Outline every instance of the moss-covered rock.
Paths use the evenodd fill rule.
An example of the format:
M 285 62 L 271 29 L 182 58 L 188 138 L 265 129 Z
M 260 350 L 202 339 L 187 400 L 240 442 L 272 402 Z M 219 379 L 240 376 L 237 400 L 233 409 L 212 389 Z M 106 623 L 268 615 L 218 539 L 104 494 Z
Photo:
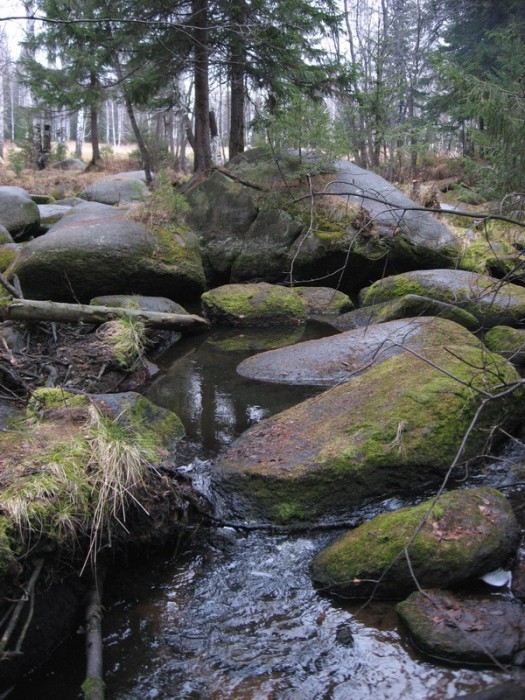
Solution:
M 298 343 L 292 346 L 257 354 L 242 361 L 237 368 L 239 375 L 260 381 L 301 385 L 332 385 L 347 381 L 373 366 L 408 350 L 420 351 L 424 348 L 435 347 L 470 345 L 481 347 L 481 342 L 472 334 L 461 326 L 445 319 L 424 316 L 374 324 L 332 336 Z
M 480 274 L 462 270 L 437 269 L 414 271 L 384 278 L 375 282 L 360 295 L 363 307 L 410 295 L 425 296 L 457 306 L 467 311 L 477 318 L 481 326 L 486 327 L 503 324 L 514 326 L 525 325 L 525 291 L 522 287 Z
M 205 286 L 204 273 L 197 240 L 186 225 L 170 224 L 163 226 L 149 226 L 127 217 L 126 212 L 102 204 L 86 203 L 76 207 L 64 217 L 46 234 L 28 243 L 11 268 L 9 273 L 18 275 L 25 295 L 37 299 L 88 301 L 95 296 L 106 294 L 139 294 L 189 299 L 201 293 Z
M 256 284 L 235 284 L 222 286 L 203 294 L 201 298 L 204 315 L 214 323 L 232 326 L 246 327 L 253 326 L 275 326 L 298 325 L 305 323 L 307 318 L 306 308 L 300 297 L 291 289 L 265 283 Z
M 353 309 L 354 307 L 353 303 L 347 295 L 337 290 L 327 287 L 298 287 L 296 286 L 292 288 L 302 299 L 306 307 L 309 318 L 313 318 L 331 316 L 337 316 Z
M 3 435 L 2 483 L 0 489 L 0 537 L 2 544 L 0 571 L 6 573 L 11 559 L 23 557 L 29 552 L 35 557 L 41 551 L 58 554 L 72 563 L 93 556 L 106 544 L 130 541 L 137 512 L 151 515 L 151 532 L 142 532 L 141 537 L 154 537 L 156 526 L 155 500 L 160 494 L 174 505 L 180 500 L 175 484 L 169 485 L 153 467 L 162 463 L 184 432 L 180 419 L 170 411 L 155 406 L 145 398 L 132 392 L 109 395 L 74 394 L 59 388 L 36 390 L 28 405 L 26 416 Z
M 435 316 L 455 322 L 471 331 L 479 329 L 479 321 L 470 313 L 465 310 L 451 304 L 415 294 L 407 294 L 407 295 L 388 301 L 359 308 L 344 314 L 329 321 L 332 326 L 338 330 L 343 331 L 367 326 L 371 324 L 388 322 L 393 320 L 421 316 Z
M 122 205 L 144 200 L 149 196 L 149 191 L 145 181 L 145 175 L 144 171 L 129 171 L 106 176 L 99 178 L 85 188 L 80 195 L 83 199 L 109 205 Z
M 103 296 L 97 296 L 90 300 L 90 305 L 97 305 L 121 308 L 138 309 L 143 309 L 148 311 L 175 314 L 188 314 L 188 311 L 182 306 L 176 302 L 170 299 L 162 297 L 155 297 L 139 295 L 107 295 Z
M 489 349 L 505 357 L 514 364 L 520 366 L 525 364 L 525 330 L 521 330 L 506 326 L 495 326 L 488 331 L 484 337 L 485 343 Z
M 229 494 L 243 494 L 253 513 L 279 518 L 284 506 L 288 512 L 303 512 L 310 518 L 347 511 L 365 500 L 408 491 L 412 493 L 442 478 L 452 463 L 481 401 L 495 387 L 519 379 L 511 363 L 481 347 L 463 345 L 444 348 L 428 348 L 420 353 L 426 359 L 407 353 L 391 358 L 352 381 L 338 386 L 251 428 L 236 441 L 218 464 L 218 487 Z M 511 430 L 521 421 L 524 393 L 518 389 L 505 397 L 488 402 L 470 433 L 462 458 L 469 459 L 484 452 L 486 439 L 497 425 Z
M 427 590 L 410 594 L 408 599 L 397 605 L 397 611 L 410 632 L 411 640 L 417 649 L 441 660 L 447 659 L 456 663 L 494 664 L 494 662 L 523 664 L 523 652 L 525 648 L 525 609 L 518 601 L 475 598 L 464 598 L 441 590 Z M 510 694 L 512 687 L 500 687 L 490 698 L 519 697 L 523 696 L 523 687 L 516 688 L 517 695 Z
M 312 576 L 315 582 L 325 589 L 347 597 L 365 597 L 371 594 L 392 598 L 401 598 L 417 588 L 416 580 L 423 587 L 447 587 L 495 569 L 513 554 L 519 542 L 519 526 L 511 507 L 504 495 L 494 489 L 479 488 L 445 493 L 436 501 L 426 501 L 415 507 L 405 508 L 376 517 L 340 538 L 318 554 L 312 562 Z M 409 556 L 412 572 L 407 563 L 406 548 Z

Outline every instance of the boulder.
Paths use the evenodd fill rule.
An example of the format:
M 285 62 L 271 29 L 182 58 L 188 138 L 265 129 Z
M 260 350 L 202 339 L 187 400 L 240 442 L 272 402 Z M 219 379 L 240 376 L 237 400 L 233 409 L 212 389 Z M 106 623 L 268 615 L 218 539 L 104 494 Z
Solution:
M 521 665 L 525 664 L 525 610 L 519 602 L 510 600 L 496 600 L 460 597 L 452 593 L 438 590 L 425 590 L 410 595 L 408 599 L 397 605 L 397 611 L 410 632 L 411 640 L 418 649 L 434 657 L 458 663 L 513 663 Z M 477 694 L 467 697 L 492 698 L 513 698 L 508 689 L 504 695 L 486 694 Z M 516 697 L 523 698 L 523 687 Z
M 385 269 L 392 271 L 454 265 L 457 257 L 457 243 L 452 233 L 429 215 L 430 224 L 422 231 L 399 236 L 399 225 L 393 221 L 378 226 L 358 204 L 338 207 L 326 206 L 321 197 L 316 203 L 313 221 L 309 207 L 290 206 L 289 196 L 274 188 L 248 184 L 223 172 L 214 171 L 209 178 L 191 188 L 187 194 L 191 209 L 187 219 L 200 238 L 207 278 L 214 284 L 262 279 L 275 283 L 304 280 L 326 279 L 326 283 L 346 293 L 355 292 L 384 273 Z M 416 229 L 417 220 L 425 217 L 413 218 L 412 225 Z
M 420 251 L 420 255 L 431 257 L 433 251 L 437 257 L 443 256 L 450 259 L 456 257 L 460 249 L 458 238 L 440 221 L 431 213 L 410 210 L 419 206 L 402 192 L 379 175 L 346 161 L 341 161 L 336 164 L 337 170 L 336 182 L 331 184 L 330 190 L 365 208 L 376 222 L 391 229 L 391 237 L 399 239 L 399 243 L 393 245 L 394 256 L 398 247 L 407 246 L 413 249 L 415 257 Z
M 346 294 L 332 288 L 326 287 L 308 287 L 294 286 L 293 289 L 301 298 L 305 305 L 308 317 L 313 319 L 317 318 L 336 317 L 354 308 L 354 304 Z
M 305 323 L 307 318 L 306 309 L 302 300 L 292 289 L 266 283 L 256 284 L 234 284 L 222 286 L 203 294 L 201 298 L 204 315 L 215 324 L 242 327 L 258 326 L 262 327 L 275 326 L 300 325 Z
M 38 207 L 29 194 L 21 188 L 12 186 L 2 186 L 0 189 L 0 223 L 11 235 L 15 241 L 25 240 L 38 233 L 40 224 Z
M 81 192 L 80 197 L 86 200 L 97 202 L 109 205 L 124 205 L 140 201 L 144 201 L 149 196 L 149 191 L 146 184 L 144 171 L 130 171 L 112 175 L 106 176 L 99 178 Z
M 60 170 L 73 171 L 84 171 L 87 167 L 85 163 L 81 160 L 76 158 L 70 157 L 58 162 L 53 164 L 52 168 Z
M 317 554 L 312 563 L 312 578 L 323 589 L 350 598 L 375 597 L 402 598 L 419 587 L 448 587 L 493 570 L 508 559 L 517 548 L 520 533 L 518 523 L 509 501 L 498 491 L 487 487 L 443 493 L 437 500 L 426 501 L 414 507 L 404 508 L 378 516 L 344 535 Z M 409 567 L 405 553 L 408 547 Z
M 128 218 L 125 211 L 96 203 L 85 203 L 76 207 L 51 228 L 48 233 L 28 243 L 11 268 L 11 273 L 18 275 L 25 298 L 65 301 L 88 301 L 97 295 L 112 294 L 138 294 L 188 299 L 202 293 L 205 281 L 198 245 L 192 233 L 184 226 L 165 225 L 161 228 L 146 225 Z
M 453 322 L 433 317 L 418 317 L 372 325 L 321 339 L 306 341 L 289 347 L 273 350 L 247 358 L 238 365 L 237 372 L 242 376 L 261 381 L 277 383 L 313 385 L 331 385 L 345 382 L 369 368 L 409 349 L 416 351 L 433 346 L 441 347 L 449 345 L 473 345 L 481 347 L 480 341 L 471 333 Z
M 479 329 L 479 322 L 472 314 L 451 304 L 415 294 L 407 294 L 407 295 L 388 301 L 356 309 L 331 319 L 326 319 L 331 326 L 340 331 L 344 331 L 398 319 L 408 318 L 418 316 L 434 316 L 450 320 L 472 331 Z
M 517 285 L 473 272 L 461 270 L 437 269 L 435 270 L 420 270 L 387 277 L 377 281 L 368 288 L 362 291 L 360 296 L 362 305 L 367 306 L 395 299 L 410 294 L 425 296 L 460 307 L 475 316 L 483 328 L 498 325 L 525 325 L 525 289 Z
M 21 249 L 21 244 L 11 243 L 7 243 L 0 246 L 0 272 L 6 272 L 9 266 L 13 263 Z M 0 291 L 0 296 L 4 296 L 3 295 Z
M 442 479 L 455 459 L 470 426 L 461 462 L 485 452 L 487 435 L 497 437 L 494 426 L 511 430 L 522 422 L 523 391 L 519 388 L 487 403 L 478 416 L 474 428 L 470 425 L 483 399 L 492 388 L 517 381 L 517 372 L 506 360 L 481 347 L 462 345 L 443 348 L 426 348 L 419 357 L 407 352 L 381 363 L 350 382 L 334 387 L 249 429 L 231 446 L 217 466 L 217 487 L 231 500 L 242 500 L 243 512 L 285 521 L 295 518 L 309 519 L 327 515 L 344 514 L 367 499 L 407 492 L 414 493 Z
M 51 227 L 72 210 L 72 207 L 61 203 L 57 203 L 53 204 L 42 204 L 38 205 L 40 217 L 40 231 L 48 231 Z
M 525 330 L 512 328 L 507 326 L 501 326 L 497 325 L 490 329 L 484 336 L 484 341 L 488 348 L 494 352 L 496 352 L 506 358 L 515 365 L 520 366 L 525 365 Z

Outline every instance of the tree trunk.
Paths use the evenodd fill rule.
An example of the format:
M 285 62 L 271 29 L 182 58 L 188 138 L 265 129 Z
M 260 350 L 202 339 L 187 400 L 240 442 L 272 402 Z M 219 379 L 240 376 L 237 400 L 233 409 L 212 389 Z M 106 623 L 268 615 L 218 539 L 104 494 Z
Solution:
M 91 135 L 92 153 L 91 164 L 96 165 L 101 159 L 98 131 L 98 105 L 95 100 L 90 106 L 90 117 Z M 90 87 L 95 90 L 98 86 L 98 80 L 96 74 L 90 74 Z
M 21 299 L 15 299 L 7 305 L 0 306 L 0 320 L 32 321 L 82 322 L 101 323 L 117 318 L 132 318 L 143 322 L 150 327 L 173 330 L 206 330 L 209 325 L 207 320 L 197 315 L 173 314 L 146 311 L 141 309 L 128 309 L 116 307 L 99 306 Z
M 233 26 L 230 41 L 229 73 L 230 81 L 230 122 L 229 145 L 229 159 L 244 151 L 245 145 L 245 129 L 244 118 L 245 96 L 246 49 L 243 34 L 243 25 L 245 21 L 246 9 L 244 0 L 240 0 L 232 5 L 231 16 Z
M 76 135 L 75 142 L 75 157 L 82 160 L 83 153 L 83 149 L 85 134 L 85 111 L 82 106 L 77 113 Z
M 210 110 L 209 91 L 209 41 L 208 18 L 208 0 L 192 0 L 192 9 L 194 28 L 193 36 L 194 42 L 194 68 L 195 96 L 194 169 L 194 173 L 208 173 L 212 165 L 209 114 Z

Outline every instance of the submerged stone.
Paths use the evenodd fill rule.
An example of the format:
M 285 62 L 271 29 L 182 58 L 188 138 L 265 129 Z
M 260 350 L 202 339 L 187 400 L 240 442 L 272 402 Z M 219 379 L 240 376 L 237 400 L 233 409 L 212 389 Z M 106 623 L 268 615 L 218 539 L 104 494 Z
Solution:
M 525 610 L 519 602 L 510 600 L 491 600 L 475 598 L 463 598 L 448 592 L 437 590 L 427 590 L 411 594 L 408 599 L 397 605 L 397 611 L 410 632 L 411 639 L 418 650 L 422 651 L 432 656 L 456 662 L 493 664 L 497 662 L 523 665 L 525 661 Z
M 228 494 L 245 495 L 247 512 L 285 521 L 295 518 L 309 519 L 348 511 L 365 500 L 406 492 L 413 493 L 441 479 L 454 460 L 467 430 L 483 399 L 492 388 L 517 381 L 518 375 L 510 363 L 482 347 L 462 345 L 445 348 L 425 348 L 419 357 L 407 352 L 386 361 L 353 380 L 338 386 L 258 424 L 243 434 L 226 453 L 217 468 L 217 486 Z M 486 439 L 496 425 L 504 430 L 511 430 L 522 421 L 523 391 L 519 388 L 486 404 L 470 433 L 461 460 L 471 459 L 484 452 Z
M 503 494 L 493 489 L 479 488 L 446 493 L 435 500 L 427 501 L 416 506 L 382 514 L 343 536 L 319 553 L 312 562 L 312 576 L 315 582 L 325 590 L 350 598 L 367 597 L 371 595 L 390 598 L 401 598 L 418 587 L 448 587 L 492 570 L 504 562 L 514 553 L 519 541 L 519 526 L 510 504 Z M 410 561 L 409 568 L 406 551 Z

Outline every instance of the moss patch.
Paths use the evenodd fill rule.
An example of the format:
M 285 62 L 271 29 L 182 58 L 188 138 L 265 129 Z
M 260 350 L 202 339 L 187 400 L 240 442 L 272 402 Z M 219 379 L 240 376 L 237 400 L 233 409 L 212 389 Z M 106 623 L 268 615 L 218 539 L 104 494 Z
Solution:
M 304 323 L 307 317 L 306 310 L 301 298 L 291 289 L 265 283 L 258 284 L 243 284 L 225 285 L 202 295 L 201 299 L 205 315 L 215 322 L 235 326 L 242 326 L 259 325 L 263 326 L 276 325 L 295 325 Z

